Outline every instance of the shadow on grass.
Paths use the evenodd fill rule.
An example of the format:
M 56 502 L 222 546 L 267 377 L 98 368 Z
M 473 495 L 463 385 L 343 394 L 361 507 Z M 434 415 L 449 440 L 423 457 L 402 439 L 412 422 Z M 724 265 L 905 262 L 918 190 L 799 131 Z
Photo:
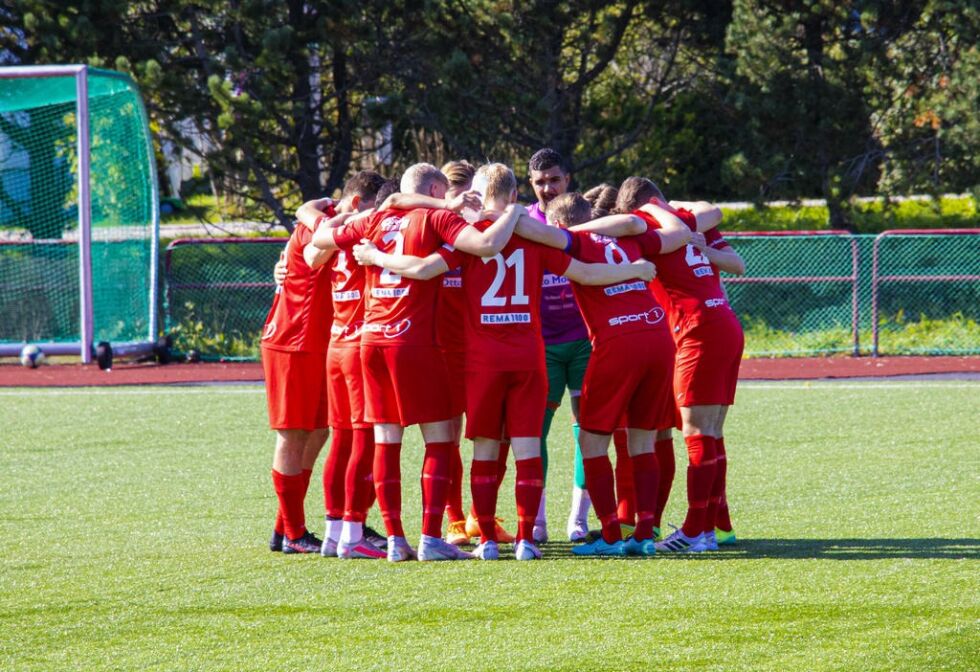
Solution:
M 680 554 L 658 553 L 656 559 L 713 560 L 770 559 L 874 560 L 889 559 L 922 559 L 975 560 L 980 559 L 980 539 L 962 538 L 829 539 L 783 539 L 753 539 L 741 540 L 734 546 L 721 547 L 720 551 L 697 554 Z M 553 542 L 543 545 L 544 559 L 555 560 L 573 558 L 571 551 L 574 544 L 563 542 Z

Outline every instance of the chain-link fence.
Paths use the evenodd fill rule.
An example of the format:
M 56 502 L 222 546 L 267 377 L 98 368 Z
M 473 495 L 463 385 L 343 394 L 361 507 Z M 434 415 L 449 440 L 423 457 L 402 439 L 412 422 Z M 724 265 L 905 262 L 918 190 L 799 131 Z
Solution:
M 261 330 L 275 294 L 273 268 L 285 246 L 287 238 L 265 238 L 184 239 L 171 242 L 164 251 L 165 323 L 169 332 L 174 335 L 175 347 L 182 352 L 196 350 L 206 359 L 258 359 Z
M 839 232 L 785 232 L 728 234 L 731 244 L 746 260 L 746 276 L 723 278 L 731 304 L 746 327 L 746 356 L 802 356 L 836 354 L 980 354 L 980 230 L 932 231 L 922 233 L 905 231 L 860 236 Z M 176 347 L 183 351 L 197 349 L 207 358 L 257 358 L 260 332 L 275 291 L 271 272 L 285 243 L 285 238 L 252 239 L 194 239 L 174 241 L 165 251 L 166 323 L 176 337 Z

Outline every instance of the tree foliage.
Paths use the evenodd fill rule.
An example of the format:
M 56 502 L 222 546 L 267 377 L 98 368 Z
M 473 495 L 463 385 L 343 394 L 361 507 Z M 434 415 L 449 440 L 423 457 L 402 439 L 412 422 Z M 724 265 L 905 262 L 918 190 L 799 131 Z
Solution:
M 371 166 L 393 173 L 417 159 L 503 160 L 522 172 L 527 158 L 537 147 L 552 146 L 568 157 L 581 186 L 643 173 L 660 182 L 668 192 L 721 199 L 826 197 L 834 226 L 851 225 L 851 196 L 914 190 L 959 191 L 977 185 L 980 87 L 980 10 L 970 1 L 814 0 L 668 0 L 663 3 L 536 0 L 358 0 L 170 0 L 59 2 L 44 0 L 0 1 L 0 60 L 12 63 L 82 62 L 129 71 L 141 86 L 160 139 L 203 153 L 216 191 L 262 208 L 287 228 L 296 202 L 336 190 L 352 169 Z

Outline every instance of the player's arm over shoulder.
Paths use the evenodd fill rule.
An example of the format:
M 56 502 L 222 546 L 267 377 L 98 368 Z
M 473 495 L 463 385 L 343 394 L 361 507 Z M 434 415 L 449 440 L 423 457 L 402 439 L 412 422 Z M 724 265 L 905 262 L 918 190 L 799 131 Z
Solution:
M 655 272 L 655 266 L 644 258 L 625 264 L 586 263 L 573 259 L 563 275 L 574 282 L 584 285 L 611 285 L 638 279 L 648 282 L 653 279 Z
M 584 223 L 569 227 L 571 231 L 581 231 L 613 237 L 621 237 L 639 234 L 646 230 L 646 225 L 641 218 L 630 214 L 615 214 L 598 218 Z
M 746 273 L 746 265 L 744 259 L 728 243 L 716 228 L 711 230 L 691 243 L 714 265 L 724 272 L 740 276 Z
M 565 250 L 569 249 L 571 238 L 568 232 L 557 227 L 547 225 L 527 215 L 523 215 L 518 219 L 515 229 L 515 233 L 525 239 L 556 249 Z
M 457 249 L 481 257 L 492 257 L 499 253 L 510 239 L 519 216 L 527 214 L 522 205 L 510 204 L 503 212 L 491 225 L 482 231 L 476 227 L 467 223 L 456 216 L 463 224 L 463 228 L 455 227 L 455 234 L 451 239 L 442 234 L 444 240 L 452 245 Z
M 718 226 L 722 220 L 723 214 L 719 207 L 706 201 L 670 201 L 669 205 L 675 209 L 683 209 L 689 211 L 695 216 L 697 223 L 697 231 L 703 233 Z
M 361 265 L 375 265 L 410 279 L 423 280 L 429 280 L 448 271 L 447 255 L 441 250 L 434 252 L 423 258 L 410 255 L 393 255 L 381 252 L 371 241 L 364 240 L 353 248 L 354 257 Z

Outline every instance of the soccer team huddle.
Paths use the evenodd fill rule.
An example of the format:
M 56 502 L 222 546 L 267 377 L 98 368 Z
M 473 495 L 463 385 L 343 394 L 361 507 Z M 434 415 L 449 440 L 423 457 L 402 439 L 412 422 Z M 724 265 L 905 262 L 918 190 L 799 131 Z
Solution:
M 427 561 L 500 558 L 500 544 L 512 542 L 516 560 L 539 559 L 548 535 L 546 516 L 547 436 L 567 388 L 575 421 L 575 475 L 567 531 L 574 555 L 651 557 L 658 552 L 703 552 L 735 541 L 725 493 L 727 462 L 722 425 L 734 398 L 743 341 L 742 327 L 728 304 L 718 272 L 744 273 L 744 262 L 717 230 L 722 212 L 710 203 L 667 201 L 652 180 L 631 176 L 618 188 L 603 184 L 583 194 L 567 192 L 571 176 L 559 153 L 542 148 L 529 161 L 529 180 L 538 201 L 527 208 L 517 203 L 517 181 L 511 168 L 497 162 L 475 168 L 465 161 L 412 165 L 397 183 L 369 170 L 350 177 L 339 200 L 321 199 L 304 203 L 275 275 L 280 285 L 264 327 L 262 349 L 270 424 L 276 435 L 272 477 L 279 505 L 270 549 L 332 557 Z M 419 425 L 425 445 L 421 478 L 422 536 L 416 548 L 407 541 L 402 522 L 400 457 L 404 427 Z M 675 475 L 672 429 L 681 429 L 688 454 L 687 485 L 688 511 L 682 526 L 664 537 L 661 520 Z M 304 503 L 316 458 L 333 430 L 322 472 L 327 527 L 322 540 L 306 527 Z M 517 529 L 509 535 L 497 514 L 497 503 L 510 452 L 514 454 Z M 464 467 L 460 449 L 463 428 L 474 446 L 469 478 L 472 506 L 463 510 Z M 379 534 L 364 524 L 376 501 L 385 529 Z M 594 510 L 602 529 L 588 531 L 589 508 Z M 608 451 L 611 437 L 617 450 L 615 470 Z M 475 550 L 462 549 L 477 538 Z

